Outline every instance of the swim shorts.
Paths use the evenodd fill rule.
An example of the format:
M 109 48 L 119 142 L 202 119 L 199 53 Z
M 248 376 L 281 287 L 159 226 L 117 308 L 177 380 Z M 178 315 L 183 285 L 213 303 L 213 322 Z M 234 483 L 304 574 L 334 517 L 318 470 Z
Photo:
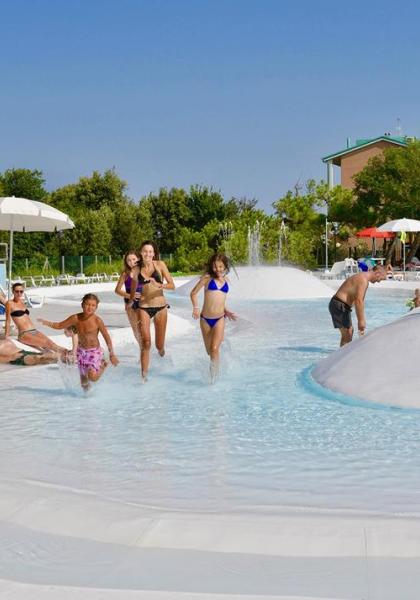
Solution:
M 348 329 L 352 327 L 351 313 L 352 311 L 351 307 L 345 302 L 336 296 L 333 296 L 330 301 L 329 306 L 329 311 L 331 315 L 334 328 L 343 328 Z
M 103 365 L 103 359 L 104 355 L 101 347 L 88 348 L 84 348 L 79 346 L 77 349 L 77 360 L 79 371 L 81 375 L 86 376 L 91 368 L 98 373 L 101 369 Z

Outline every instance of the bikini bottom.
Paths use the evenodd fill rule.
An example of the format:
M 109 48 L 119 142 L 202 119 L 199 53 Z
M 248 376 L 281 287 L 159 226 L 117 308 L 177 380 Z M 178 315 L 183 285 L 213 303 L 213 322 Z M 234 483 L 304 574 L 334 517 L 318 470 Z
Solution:
M 154 318 L 158 312 L 166 308 L 170 308 L 170 306 L 166 304 L 166 305 L 155 307 L 144 307 L 140 306 L 139 308 L 144 311 L 149 315 L 150 319 Z
M 22 331 L 18 333 L 18 339 L 25 335 L 26 334 L 30 334 L 35 335 L 39 333 L 37 329 L 33 328 L 34 329 L 30 329 Z
M 206 317 L 201 314 L 200 316 L 212 329 L 220 319 L 224 318 L 224 315 L 221 316 L 216 318 L 210 318 Z

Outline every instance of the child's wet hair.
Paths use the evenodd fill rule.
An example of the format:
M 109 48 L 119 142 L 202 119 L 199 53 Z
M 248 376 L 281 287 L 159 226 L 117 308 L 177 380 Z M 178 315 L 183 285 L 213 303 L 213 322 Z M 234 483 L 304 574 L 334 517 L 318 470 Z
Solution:
M 88 300 L 92 300 L 96 301 L 97 306 L 99 303 L 99 299 L 97 295 L 92 293 L 88 293 L 83 296 L 81 304 L 85 304 Z
M 228 273 L 230 269 L 229 259 L 225 254 L 219 253 L 214 253 L 210 258 L 206 266 L 206 273 L 215 278 L 218 275 L 214 271 L 214 264 L 218 261 L 222 262 L 225 268 L 225 272 Z

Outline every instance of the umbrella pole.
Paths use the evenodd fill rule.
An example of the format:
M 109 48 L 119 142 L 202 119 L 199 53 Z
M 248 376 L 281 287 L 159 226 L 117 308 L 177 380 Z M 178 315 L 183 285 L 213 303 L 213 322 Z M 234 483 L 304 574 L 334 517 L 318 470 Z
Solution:
M 405 240 L 403 243 L 403 268 L 404 274 L 406 269 L 405 258 Z
M 10 232 L 9 251 L 9 268 L 8 289 L 8 299 L 12 298 L 11 297 L 12 275 L 12 270 L 13 250 L 13 219 Z

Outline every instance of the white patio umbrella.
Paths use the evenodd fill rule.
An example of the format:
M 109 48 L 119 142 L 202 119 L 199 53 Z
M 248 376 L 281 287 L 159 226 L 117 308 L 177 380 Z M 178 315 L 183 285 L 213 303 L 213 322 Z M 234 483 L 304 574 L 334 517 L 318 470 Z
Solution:
M 378 227 L 378 231 L 387 231 L 404 233 L 411 232 L 420 232 L 420 221 L 413 219 L 402 218 L 395 220 L 389 221 Z M 403 246 L 403 269 L 405 272 L 405 236 L 406 235 L 402 236 Z
M 8 293 L 10 298 L 11 292 L 11 283 L 13 252 L 13 235 L 15 231 L 20 232 L 51 232 L 74 228 L 74 224 L 70 218 L 64 213 L 47 204 L 37 201 L 11 196 L 11 197 L 0 197 L 0 230 L 6 231 L 10 231 L 9 258 L 9 280 Z

